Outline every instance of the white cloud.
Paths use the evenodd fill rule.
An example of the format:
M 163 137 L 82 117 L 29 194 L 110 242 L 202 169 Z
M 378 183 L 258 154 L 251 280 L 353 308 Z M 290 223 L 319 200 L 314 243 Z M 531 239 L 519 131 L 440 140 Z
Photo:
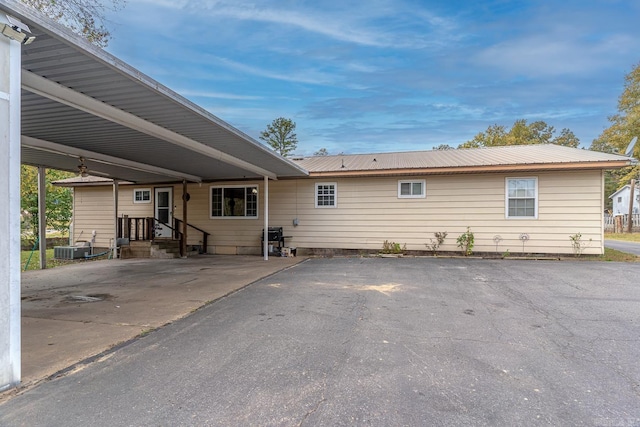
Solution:
M 325 36 L 332 39 L 364 46 L 402 48 L 422 48 L 432 46 L 442 46 L 447 40 L 458 37 L 446 35 L 454 34 L 455 24 L 451 19 L 439 16 L 425 9 L 419 9 L 413 4 L 405 4 L 399 1 L 366 2 L 349 4 L 320 2 L 309 7 L 297 2 L 280 5 L 277 1 L 261 3 L 221 0 L 129 0 L 130 5 L 142 5 L 149 4 L 153 7 L 184 11 L 199 16 L 206 14 L 210 16 L 233 20 L 275 24 Z M 404 28 L 406 33 L 398 33 L 398 28 Z
M 590 40 L 587 36 L 573 33 L 569 28 L 564 30 L 533 35 L 526 35 L 516 39 L 504 41 L 493 45 L 479 52 L 475 57 L 476 64 L 492 68 L 501 69 L 507 73 L 534 77 L 582 75 L 591 75 L 597 70 L 607 69 L 618 65 L 616 59 L 622 56 L 626 57 L 631 52 L 640 48 L 640 44 L 637 39 L 623 34 L 610 35 L 595 41 Z
M 351 25 L 346 25 L 344 19 L 338 19 L 337 21 L 335 16 L 331 17 L 327 16 L 319 17 L 317 10 L 314 14 L 287 10 L 265 9 L 239 7 L 232 6 L 228 7 L 215 7 L 210 10 L 214 14 L 241 20 L 247 20 L 280 24 L 297 27 L 309 32 L 321 34 L 334 39 L 359 44 L 371 46 L 388 46 L 389 42 L 381 38 L 379 34 L 374 33 L 362 28 L 355 28 Z
M 308 69 L 295 71 L 280 72 L 270 71 L 263 67 L 253 66 L 242 63 L 226 58 L 211 56 L 209 58 L 217 61 L 229 68 L 245 73 L 267 78 L 292 82 L 322 85 L 330 85 L 335 83 L 336 76 L 332 74 L 320 72 L 312 69 Z

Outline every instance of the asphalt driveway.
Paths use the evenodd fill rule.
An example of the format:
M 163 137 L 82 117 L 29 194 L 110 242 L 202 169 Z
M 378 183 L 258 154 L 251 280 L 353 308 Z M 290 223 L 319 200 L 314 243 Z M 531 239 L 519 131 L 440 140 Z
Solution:
M 58 426 L 293 425 L 576 425 L 631 426 L 640 424 L 640 265 L 575 261 L 523 261 L 419 258 L 398 259 L 351 259 L 313 259 L 260 281 L 120 349 L 80 371 L 33 388 L 0 405 L 0 425 Z
M 640 256 L 640 243 L 636 242 L 620 241 L 607 239 L 605 242 L 605 247 Z

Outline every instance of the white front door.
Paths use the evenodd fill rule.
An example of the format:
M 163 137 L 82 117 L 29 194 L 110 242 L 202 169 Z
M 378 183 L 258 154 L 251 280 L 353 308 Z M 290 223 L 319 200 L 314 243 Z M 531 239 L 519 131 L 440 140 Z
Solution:
M 173 187 L 168 187 L 166 188 L 155 188 L 155 218 L 157 219 L 155 231 L 155 237 L 164 238 L 172 238 L 172 229 L 168 227 L 173 226 L 173 204 L 172 199 Z

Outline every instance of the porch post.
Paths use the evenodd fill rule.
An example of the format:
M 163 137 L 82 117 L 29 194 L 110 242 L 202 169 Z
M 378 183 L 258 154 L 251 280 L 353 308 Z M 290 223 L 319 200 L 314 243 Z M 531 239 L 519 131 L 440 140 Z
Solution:
M 268 240 L 268 228 L 269 222 L 268 218 L 269 198 L 269 187 L 268 176 L 264 176 L 264 226 L 263 247 L 264 259 L 265 261 L 269 259 L 268 254 L 269 241 Z
M 113 196 L 114 218 L 114 224 L 113 245 L 112 249 L 113 253 L 113 259 L 116 259 L 118 256 L 118 248 L 117 244 L 118 234 L 118 193 L 119 187 L 118 182 L 115 178 L 113 181 Z
M 183 214 L 182 231 L 181 254 L 182 257 L 187 257 L 187 219 L 188 221 L 187 213 L 188 199 L 189 197 L 187 191 L 187 184 L 186 180 L 183 180 L 182 196 L 183 204 L 182 206 Z
M 46 237 L 46 169 L 40 165 L 38 168 L 38 226 L 39 230 L 38 234 L 39 236 L 39 253 L 40 269 L 46 269 L 46 248 L 47 244 Z
M 0 143 L 3 148 L 0 152 L 0 223 L 0 234 L 4 242 L 0 246 L 0 391 L 19 385 L 21 378 L 21 354 L 20 257 L 20 141 L 21 131 L 20 127 L 21 97 L 21 47 L 19 43 L 0 34 L 0 67 L 3 71 L 0 80 Z M 3 13 L 0 17 L 0 23 L 7 23 Z

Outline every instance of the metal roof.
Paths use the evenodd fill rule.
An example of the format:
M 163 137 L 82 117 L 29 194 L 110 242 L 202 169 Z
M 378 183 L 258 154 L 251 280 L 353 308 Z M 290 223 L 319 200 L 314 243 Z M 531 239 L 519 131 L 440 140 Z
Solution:
M 106 52 L 92 45 L 67 29 L 14 0 L 0 0 L 0 10 L 25 22 L 36 37 L 35 41 L 22 47 L 22 163 L 76 172 L 80 156 L 91 174 L 140 183 L 166 182 L 179 180 L 204 181 L 267 177 L 271 178 L 305 176 L 307 172 L 298 165 L 282 157 L 242 132 Z
M 86 176 L 79 176 L 68 178 L 63 179 L 51 182 L 53 185 L 63 187 L 74 187 L 97 186 L 102 186 L 107 185 L 111 186 L 113 184 L 113 180 L 107 178 L 88 175 Z M 127 184 L 133 184 L 126 181 L 120 181 L 118 185 Z
M 494 147 L 474 149 L 463 149 L 405 152 L 310 157 L 293 160 L 308 171 L 311 176 L 379 175 L 398 174 L 415 174 L 463 173 L 488 171 L 537 170 L 570 169 L 612 169 L 630 165 L 634 160 L 628 157 L 549 144 Z

